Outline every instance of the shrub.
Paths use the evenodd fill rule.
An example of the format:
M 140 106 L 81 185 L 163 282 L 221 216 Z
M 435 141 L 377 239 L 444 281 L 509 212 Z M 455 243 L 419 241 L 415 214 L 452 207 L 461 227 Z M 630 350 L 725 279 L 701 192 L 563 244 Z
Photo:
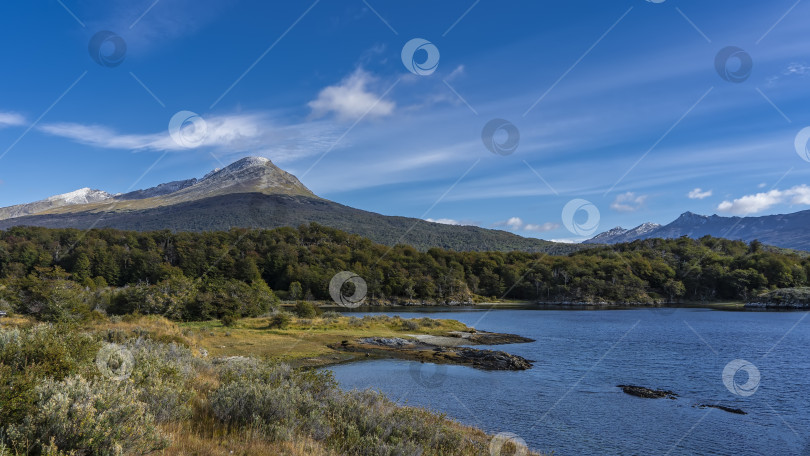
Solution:
M 79 320 L 87 317 L 90 311 L 86 298 L 88 294 L 78 283 L 68 280 L 66 274 L 59 267 L 51 269 L 38 268 L 36 273 L 15 281 L 11 285 L 15 298 L 15 311 L 34 316 L 41 321 L 58 322 Z
M 91 363 L 100 345 L 93 337 L 77 332 L 67 325 L 46 325 L 42 324 L 23 330 L 16 329 L 8 330 L 0 330 L 0 363 L 20 370 L 29 369 L 35 369 L 43 375 L 60 379 L 77 369 L 82 365 L 87 365 Z
M 33 411 L 36 385 L 39 379 L 47 377 L 59 380 L 76 371 L 91 372 L 95 355 L 100 345 L 90 336 L 73 331 L 67 326 L 38 325 L 28 329 L 0 330 L 0 425 L 19 423 Z
M 138 389 L 138 397 L 146 406 L 157 422 L 165 422 L 187 418 L 191 416 L 191 403 L 194 393 L 188 384 L 198 366 L 205 362 L 194 357 L 192 353 L 188 348 L 174 344 L 164 344 L 145 339 L 140 339 L 129 345 L 134 359 L 131 380 Z
M 224 314 L 220 320 L 223 325 L 223 326 L 230 327 L 234 326 L 237 322 L 238 321 L 238 317 L 233 313 L 231 312 L 227 312 L 229 313 Z
M 353 455 L 457 454 L 482 454 L 486 451 L 479 443 L 466 439 L 459 429 L 443 418 L 420 409 L 399 407 L 380 393 L 369 391 L 342 393 L 330 372 L 295 371 L 284 365 L 267 364 L 248 358 L 231 358 L 218 364 L 221 386 L 209 396 L 212 412 L 218 420 L 229 425 L 248 428 L 271 440 L 288 440 L 304 435 L 323 442 L 340 454 Z
M 413 331 L 417 330 L 420 328 L 420 324 L 416 321 L 412 320 L 404 320 L 403 319 L 402 324 L 403 329 Z
M 284 329 L 288 327 L 291 322 L 293 317 L 290 313 L 281 311 L 277 313 L 271 317 L 268 324 L 268 328 L 273 329 L 273 328 Z
M 298 301 L 295 306 L 295 313 L 298 317 L 305 318 L 312 318 L 317 316 L 317 310 L 315 306 L 311 302 L 307 301 Z
M 334 311 L 328 311 L 324 313 L 323 312 L 322 318 L 332 320 L 338 319 L 342 317 L 343 316 L 340 312 Z
M 23 425 L 9 426 L 8 437 L 13 442 L 34 442 L 35 448 L 47 442 L 61 450 L 76 450 L 84 454 L 110 455 L 135 453 L 142 454 L 165 448 L 169 441 L 159 433 L 154 423 L 154 418 L 148 411 L 146 405 L 138 400 L 134 385 L 129 381 L 119 382 L 102 379 L 87 381 L 79 375 L 59 381 L 47 379 L 37 388 L 37 409 Z
M 290 440 L 301 432 L 319 440 L 327 438 L 331 433 L 331 428 L 328 424 L 328 411 L 325 406 L 340 392 L 330 375 L 316 372 L 295 372 L 286 365 L 276 365 L 260 363 L 252 359 L 233 359 L 222 364 L 220 372 L 223 384 L 209 396 L 212 412 L 217 419 L 226 424 L 250 427 L 272 440 Z

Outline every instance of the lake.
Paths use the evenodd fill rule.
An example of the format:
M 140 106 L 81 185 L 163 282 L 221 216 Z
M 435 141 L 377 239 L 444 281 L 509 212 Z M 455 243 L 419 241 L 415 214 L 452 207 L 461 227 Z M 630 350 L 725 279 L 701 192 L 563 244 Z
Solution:
M 536 339 L 534 343 L 481 347 L 503 350 L 535 361 L 533 369 L 516 372 L 488 372 L 460 366 L 439 366 L 399 360 L 370 360 L 330 367 L 343 389 L 378 389 L 400 403 L 424 407 L 491 433 L 510 432 L 520 437 L 534 450 L 563 455 L 810 455 L 810 319 L 807 312 L 735 312 L 693 308 L 609 310 L 493 310 L 453 308 L 449 310 L 364 312 L 350 315 L 380 314 L 455 319 L 481 330 L 512 333 Z M 678 399 L 642 399 L 622 393 L 618 384 L 632 384 L 675 391 Z M 748 415 L 739 415 L 712 408 L 695 407 L 707 403 L 743 409 Z M 753 365 L 735 372 L 733 360 L 743 360 Z M 756 369 L 761 378 L 750 377 L 746 372 Z

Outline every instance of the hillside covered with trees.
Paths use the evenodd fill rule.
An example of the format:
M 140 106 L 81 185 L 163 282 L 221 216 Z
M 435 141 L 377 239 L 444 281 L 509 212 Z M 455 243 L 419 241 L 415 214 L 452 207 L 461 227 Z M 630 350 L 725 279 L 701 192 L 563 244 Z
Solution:
M 797 254 L 764 248 L 761 244 L 711 238 L 663 240 L 653 239 L 589 249 L 562 256 L 517 252 L 459 252 L 437 249 L 421 252 L 410 246 L 389 247 L 330 228 L 312 224 L 295 229 L 251 230 L 235 229 L 228 232 L 176 233 L 168 231 L 140 232 L 105 229 L 87 231 L 23 227 L 0 231 L 0 308 L 50 321 L 91 314 L 94 309 L 111 314 L 160 314 L 176 320 L 203 320 L 227 316 L 244 317 L 260 315 L 274 307 L 279 299 L 304 300 L 329 300 L 329 281 L 338 271 L 353 271 L 368 283 L 368 303 L 454 303 L 488 299 L 492 297 L 547 302 L 635 303 L 640 304 L 692 301 L 741 300 L 771 289 L 809 285 L 810 259 Z

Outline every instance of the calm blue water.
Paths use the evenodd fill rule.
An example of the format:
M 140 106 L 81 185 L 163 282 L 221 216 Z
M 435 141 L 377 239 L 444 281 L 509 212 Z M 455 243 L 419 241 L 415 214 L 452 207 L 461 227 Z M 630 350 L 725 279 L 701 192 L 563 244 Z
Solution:
M 532 449 L 562 455 L 810 455 L 810 319 L 805 312 L 731 312 L 702 309 L 676 309 L 663 312 L 646 309 L 594 311 L 538 310 L 461 310 L 428 315 L 433 318 L 453 318 L 482 330 L 514 333 L 537 339 L 532 343 L 492 347 L 535 360 L 535 368 L 521 372 L 487 372 L 460 366 L 440 366 L 393 360 L 375 360 L 330 367 L 344 389 L 377 388 L 399 402 L 425 407 L 492 433 L 511 432 L 523 438 Z M 723 384 L 723 368 L 735 358 L 750 361 L 762 374 L 757 391 L 746 397 L 734 394 Z M 681 396 L 676 400 L 638 398 L 624 394 L 615 385 L 628 383 L 676 391 Z M 693 408 L 693 404 L 718 402 L 747 411 L 748 415 L 737 415 L 714 409 Z M 407 318 L 427 316 L 422 312 L 382 312 Z M 740 385 L 746 383 L 748 375 L 740 371 L 733 380 Z

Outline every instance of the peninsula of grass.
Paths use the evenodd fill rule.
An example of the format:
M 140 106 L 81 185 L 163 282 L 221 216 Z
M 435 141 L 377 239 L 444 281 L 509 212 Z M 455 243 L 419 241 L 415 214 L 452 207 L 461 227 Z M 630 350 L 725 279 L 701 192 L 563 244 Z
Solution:
M 338 353 L 327 346 L 347 340 L 370 337 L 410 337 L 414 335 L 446 335 L 453 331 L 472 331 L 465 325 L 455 320 L 437 320 L 428 318 L 404 319 L 397 316 L 366 316 L 362 318 L 341 316 L 331 313 L 311 318 L 292 317 L 280 328 L 274 316 L 240 319 L 229 327 L 218 321 L 180 323 L 178 327 L 186 338 L 215 357 L 238 356 L 250 356 L 273 361 L 285 362 L 297 366 L 319 366 L 354 359 L 358 354 Z

